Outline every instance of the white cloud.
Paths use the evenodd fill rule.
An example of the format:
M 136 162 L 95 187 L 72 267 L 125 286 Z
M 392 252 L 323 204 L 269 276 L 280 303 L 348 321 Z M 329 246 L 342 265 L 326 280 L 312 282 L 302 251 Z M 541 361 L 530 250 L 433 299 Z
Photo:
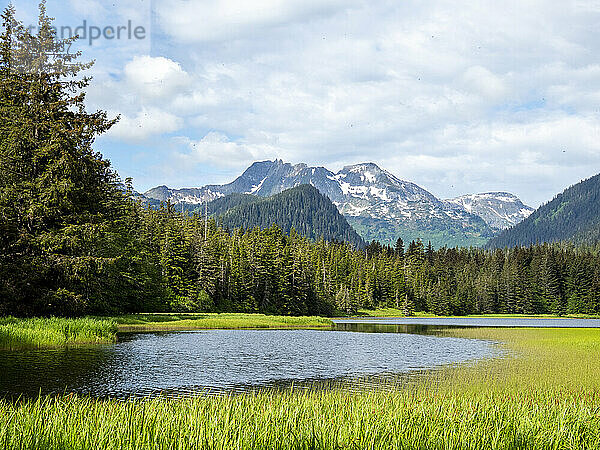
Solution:
M 595 174 L 600 166 L 600 129 L 596 117 L 575 117 L 563 115 L 550 118 L 539 118 L 528 123 L 510 122 L 483 123 L 460 126 L 450 126 L 426 137 L 432 141 L 420 145 L 430 145 L 435 151 L 422 150 L 416 153 L 410 149 L 420 147 L 413 142 L 408 151 L 402 151 L 401 155 L 381 160 L 384 164 L 397 174 L 406 178 L 420 180 L 424 186 L 441 195 L 449 197 L 469 192 L 492 190 L 511 190 L 524 197 L 526 201 L 536 205 L 551 199 L 554 195 L 583 178 Z
M 150 99 L 159 99 L 184 93 L 191 81 L 189 76 L 182 68 L 180 64 L 167 58 L 161 57 L 137 56 L 124 67 L 124 73 L 127 82 L 142 98 L 139 100 Z
M 126 117 L 112 137 L 139 140 L 175 132 L 181 137 L 173 141 L 180 165 L 177 177 L 165 179 L 157 172 L 155 184 L 178 184 L 183 172 L 195 173 L 204 167 L 221 168 L 234 176 L 254 159 L 274 158 L 335 167 L 368 159 L 443 196 L 493 190 L 514 191 L 532 204 L 540 203 L 579 179 L 593 174 L 600 166 L 598 123 L 600 116 L 600 67 L 595 56 L 600 53 L 599 11 L 583 2 L 554 3 L 541 0 L 510 0 L 500 3 L 457 3 L 449 0 L 427 2 L 384 0 L 376 2 L 331 0 L 211 1 L 162 0 L 154 3 L 159 32 L 153 36 L 154 54 L 131 56 L 112 73 L 98 79 L 103 83 L 91 97 L 97 106 L 122 111 Z M 151 141 L 146 144 L 164 155 L 165 166 L 171 163 L 172 150 Z M 201 184 L 214 181 L 207 177 L 193 182 Z
M 174 132 L 180 129 L 183 125 L 182 119 L 168 112 L 155 108 L 143 108 L 138 114 L 132 117 L 128 116 L 122 116 L 120 120 L 109 132 L 110 137 L 127 141 L 142 141 L 154 136 Z
M 227 136 L 219 132 L 211 131 L 205 135 L 202 139 L 196 141 L 192 140 L 187 137 L 180 137 L 174 138 L 175 141 L 185 146 L 188 151 L 178 153 L 177 156 L 184 165 L 203 163 L 207 163 L 219 166 L 239 167 L 240 164 L 244 165 L 249 164 L 258 159 L 264 159 L 270 157 L 268 146 L 254 147 L 246 143 L 234 142 L 230 140 Z
M 497 100 L 505 98 L 510 94 L 502 78 L 494 74 L 484 67 L 478 66 L 473 66 L 466 70 L 463 77 L 467 91 L 471 86 L 481 95 L 485 98 L 492 100 Z
M 238 38 L 242 36 L 255 34 L 264 28 L 274 27 L 296 22 L 301 22 L 347 8 L 354 2 L 347 0 L 236 0 L 223 1 L 203 0 L 191 2 L 184 0 L 162 0 L 156 4 L 156 8 L 159 24 L 164 32 L 176 38 L 186 42 L 216 41 L 225 39 Z

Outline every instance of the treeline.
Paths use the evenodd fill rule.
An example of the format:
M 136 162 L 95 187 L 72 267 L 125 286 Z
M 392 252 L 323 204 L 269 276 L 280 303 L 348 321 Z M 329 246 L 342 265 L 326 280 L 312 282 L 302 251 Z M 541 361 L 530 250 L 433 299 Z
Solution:
M 397 263 L 416 267 L 406 274 L 407 295 L 416 310 L 427 311 L 442 315 L 456 314 L 507 313 L 538 314 L 542 313 L 565 314 L 600 314 L 600 252 L 598 247 L 578 247 L 568 244 L 538 245 L 508 249 L 486 250 L 474 248 L 443 248 L 435 251 L 430 247 L 422 251 L 422 244 L 412 242 L 403 261 L 397 259 Z
M 555 244 L 491 251 L 479 249 L 434 249 L 418 241 L 409 243 L 407 250 L 400 238 L 395 248 L 374 243 L 361 251 L 348 244 L 322 241 L 312 242 L 292 231 L 288 236 L 276 226 L 263 230 L 257 228 L 250 230 L 236 229 L 229 233 L 209 220 L 197 215 L 182 215 L 163 209 L 143 212 L 142 222 L 145 253 L 155 257 L 161 273 L 167 308 L 190 311 L 236 311 L 290 314 L 329 314 L 340 312 L 352 313 L 360 308 L 397 307 L 409 314 L 415 311 L 427 311 L 442 315 L 481 313 L 573 313 L 600 314 L 600 262 L 598 249 Z
M 94 314 L 148 311 L 229 311 L 273 313 L 290 315 L 352 313 L 361 308 L 396 307 L 409 314 L 419 310 L 443 315 L 482 313 L 575 313 L 600 314 L 600 262 L 598 249 L 555 244 L 493 251 L 478 249 L 434 249 L 417 241 L 405 248 L 400 238 L 394 248 L 373 243 L 361 251 L 346 243 L 307 240 L 294 231 L 287 235 L 279 227 L 226 230 L 213 221 L 196 214 L 182 214 L 169 207 L 146 209 L 130 200 L 120 225 L 113 223 L 111 233 L 96 242 L 96 259 L 99 250 L 105 247 L 106 257 L 102 264 L 90 256 L 64 256 L 61 265 L 57 265 L 57 257 L 40 256 L 26 267 L 18 266 L 19 260 L 2 260 L 3 286 L 0 312 L 4 314 Z M 6 291 L 7 282 L 14 282 L 13 289 Z

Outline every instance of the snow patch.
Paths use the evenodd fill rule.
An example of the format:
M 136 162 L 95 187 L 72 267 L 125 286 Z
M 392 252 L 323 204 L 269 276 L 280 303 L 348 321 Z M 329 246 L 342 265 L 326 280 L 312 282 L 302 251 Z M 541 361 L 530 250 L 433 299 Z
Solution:
M 361 178 L 364 180 L 366 179 L 368 182 L 373 183 L 376 181 L 376 177 L 371 172 L 367 171 L 366 171 Z
M 245 193 L 249 194 L 254 194 L 259 190 L 260 190 L 267 177 L 266 177 L 262 179 L 262 181 L 257 185 L 253 185 L 252 189 L 249 191 Z
M 370 189 L 370 194 L 383 200 L 384 201 L 390 201 L 390 198 L 388 197 L 386 189 L 380 188 L 374 187 L 376 186 L 371 186 Z

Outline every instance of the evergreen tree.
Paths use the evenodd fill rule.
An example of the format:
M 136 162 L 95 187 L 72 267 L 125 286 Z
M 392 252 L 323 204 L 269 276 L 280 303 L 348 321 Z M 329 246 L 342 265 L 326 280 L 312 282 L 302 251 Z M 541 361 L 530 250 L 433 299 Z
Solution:
M 404 257 L 404 243 L 401 237 L 398 237 L 398 238 L 395 245 L 395 252 L 397 257 L 402 258 Z
M 74 39 L 58 40 L 43 1 L 40 6 L 37 34 L 33 35 L 16 20 L 14 7 L 10 5 L 2 15 L 3 32 L 0 38 L 0 202 L 0 264 L 2 275 L 0 312 L 27 314 L 59 313 L 63 314 L 115 309 L 124 295 L 131 307 L 139 307 L 131 282 L 138 275 L 129 272 L 143 269 L 126 254 L 133 246 L 127 216 L 133 211 L 121 190 L 118 178 L 109 165 L 92 147 L 95 137 L 107 131 L 116 122 L 101 111 L 90 113 L 85 111 L 85 89 L 91 79 L 78 75 L 92 64 L 77 62 L 79 54 L 70 54 L 63 51 Z
M 430 240 L 425 251 L 425 255 L 427 260 L 430 264 L 433 263 L 434 251 Z

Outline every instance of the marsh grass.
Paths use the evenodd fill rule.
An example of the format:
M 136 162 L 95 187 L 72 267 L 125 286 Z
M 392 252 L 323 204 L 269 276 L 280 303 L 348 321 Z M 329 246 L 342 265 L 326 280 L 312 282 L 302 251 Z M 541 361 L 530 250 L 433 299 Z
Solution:
M 199 329 L 261 329 L 276 328 L 280 329 L 309 328 L 327 328 L 332 326 L 332 322 L 328 319 L 320 317 L 306 317 L 274 316 L 259 314 L 138 314 L 121 316 L 113 318 L 92 317 L 82 318 L 36 318 L 22 319 L 10 317 L 0 319 L 0 349 L 22 349 L 64 347 L 75 345 L 110 343 L 116 341 L 117 332 L 190 330 Z
M 119 325 L 119 331 L 159 331 L 205 329 L 262 329 L 275 328 L 279 329 L 296 328 L 327 328 L 332 326 L 332 322 L 327 318 L 312 316 L 278 316 L 258 314 L 224 313 L 201 313 L 197 314 L 139 314 L 120 316 L 115 319 Z
M 24 349 L 62 347 L 74 345 L 109 343 L 116 341 L 117 325 L 115 320 L 87 318 L 37 318 L 21 319 L 9 317 L 0 319 L 0 349 Z
M 443 331 L 444 335 L 449 336 L 491 340 L 499 343 L 508 351 L 508 356 L 504 358 L 487 360 L 455 370 L 446 370 L 443 376 L 448 378 L 447 385 L 455 388 L 484 391 L 495 389 L 505 391 L 522 392 L 540 389 L 551 392 L 567 392 L 600 391 L 600 329 L 584 328 L 448 328 Z M 460 381 L 465 379 L 469 380 L 468 384 Z
M 584 397 L 573 394 L 558 398 L 554 392 L 535 391 L 524 395 L 507 396 L 495 391 L 479 394 L 457 394 L 450 390 L 430 392 L 417 390 L 352 394 L 340 390 L 330 391 L 270 393 L 266 392 L 233 396 L 184 398 L 176 400 L 162 398 L 143 401 L 120 402 L 77 397 L 47 397 L 15 404 L 0 401 L 0 446 L 6 449 L 204 449 L 482 449 L 596 448 L 600 441 L 599 399 L 597 394 Z

